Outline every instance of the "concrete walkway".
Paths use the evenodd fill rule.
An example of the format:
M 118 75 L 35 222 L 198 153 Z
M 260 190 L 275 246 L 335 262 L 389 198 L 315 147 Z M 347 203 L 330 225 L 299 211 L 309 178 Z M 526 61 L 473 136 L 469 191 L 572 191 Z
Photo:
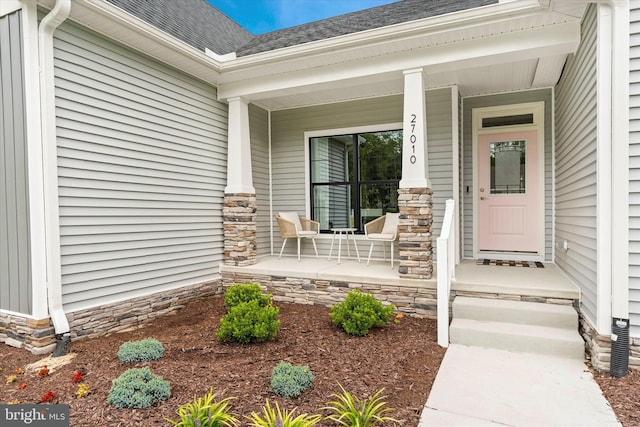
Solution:
M 454 426 L 474 427 L 485 426 L 533 426 L 537 427 L 560 426 L 602 427 L 621 426 L 585 364 L 579 360 L 527 353 L 515 353 L 509 351 L 451 344 L 446 353 L 421 417 L 419 427 Z

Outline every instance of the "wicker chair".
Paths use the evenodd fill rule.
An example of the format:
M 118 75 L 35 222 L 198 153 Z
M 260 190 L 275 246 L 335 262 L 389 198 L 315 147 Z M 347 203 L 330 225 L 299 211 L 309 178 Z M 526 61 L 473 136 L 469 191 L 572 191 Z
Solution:
M 375 242 L 379 241 L 383 243 L 384 258 L 386 261 L 386 249 L 385 242 L 390 242 L 391 250 L 391 268 L 393 268 L 394 258 L 394 243 L 398 238 L 399 213 L 385 213 L 387 214 L 365 224 L 365 234 L 367 239 L 372 241 L 371 242 L 367 263 L 367 267 L 369 264 L 373 248 Z
M 297 251 L 298 261 L 300 261 L 300 240 L 303 238 L 311 238 L 317 258 L 319 258 L 317 249 L 315 239 L 319 232 L 319 223 L 303 217 L 300 217 L 297 212 L 279 212 L 276 216 L 280 232 L 280 236 L 284 239 L 280 253 L 279 258 L 281 258 L 286 243 L 289 238 L 297 238 Z

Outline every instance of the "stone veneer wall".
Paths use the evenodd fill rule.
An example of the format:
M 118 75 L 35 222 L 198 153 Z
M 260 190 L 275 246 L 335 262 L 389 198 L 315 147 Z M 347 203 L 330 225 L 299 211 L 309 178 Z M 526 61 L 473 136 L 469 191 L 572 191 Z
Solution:
M 589 321 L 580 314 L 580 332 L 586 343 L 587 353 L 593 368 L 602 372 L 609 372 L 611 359 L 611 340 L 610 335 L 603 335 L 599 334 Z M 640 369 L 640 338 L 630 337 L 629 342 L 629 369 Z
M 265 292 L 272 294 L 275 301 L 331 306 L 336 303 L 342 302 L 348 292 L 353 289 L 360 289 L 364 292 L 372 294 L 383 303 L 394 304 L 397 311 L 405 314 L 435 319 L 437 318 L 437 292 L 434 286 L 417 286 L 413 284 L 404 285 L 363 283 L 356 280 L 350 281 L 337 281 L 307 278 L 279 276 L 263 274 L 223 271 L 222 276 L 222 281 L 225 288 L 238 283 L 259 283 Z M 577 306 L 577 300 L 509 294 L 485 293 L 451 290 L 450 305 L 455 296 L 467 296 L 484 298 L 499 299 Z
M 424 279 L 432 278 L 433 268 L 431 239 L 432 223 L 432 190 L 427 188 L 399 188 L 398 205 L 400 214 L 399 235 L 399 250 L 400 262 L 398 271 L 401 278 Z
M 256 235 L 257 237 L 256 215 L 257 207 L 255 194 L 243 193 L 225 193 L 224 197 L 223 212 L 224 240 L 224 264 L 235 266 L 248 266 L 256 263 L 257 252 Z
M 188 302 L 218 294 L 223 292 L 221 280 L 185 287 L 136 298 L 117 303 L 102 306 L 67 314 L 72 341 L 99 337 L 137 327 L 156 318 L 181 308 Z M 34 354 L 44 354 L 51 353 L 56 346 L 54 329 L 49 319 L 34 320 L 18 316 L 0 313 L 0 342 L 19 348 L 24 348 Z
M 51 353 L 54 349 L 56 345 L 54 329 L 49 318 L 36 320 L 12 314 L 0 313 L 0 342 L 4 343 L 13 347 L 24 348 L 34 354 L 44 354 Z

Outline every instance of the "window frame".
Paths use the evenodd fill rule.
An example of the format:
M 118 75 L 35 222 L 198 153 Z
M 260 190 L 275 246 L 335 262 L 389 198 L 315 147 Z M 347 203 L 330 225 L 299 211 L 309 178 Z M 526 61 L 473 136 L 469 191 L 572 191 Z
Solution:
M 351 135 L 380 132 L 397 131 L 403 131 L 403 126 L 402 122 L 386 123 L 373 125 L 342 128 L 336 128 L 304 132 L 305 168 L 305 208 L 307 217 L 313 218 L 312 203 L 313 194 L 312 191 L 311 168 L 311 156 L 310 147 L 312 138 L 345 135 Z M 371 181 L 357 181 L 356 184 L 366 184 Z M 354 218 L 354 226 L 357 226 L 360 220 Z M 355 152 L 354 154 L 354 163 L 358 160 Z M 360 201 L 356 199 L 356 203 L 359 207 Z M 375 181 L 375 183 L 384 183 L 381 181 Z M 395 182 L 395 180 L 389 180 L 389 182 Z M 364 232 L 358 231 L 359 235 Z M 348 183 L 349 186 L 354 183 Z M 364 223 L 360 226 L 364 227 Z

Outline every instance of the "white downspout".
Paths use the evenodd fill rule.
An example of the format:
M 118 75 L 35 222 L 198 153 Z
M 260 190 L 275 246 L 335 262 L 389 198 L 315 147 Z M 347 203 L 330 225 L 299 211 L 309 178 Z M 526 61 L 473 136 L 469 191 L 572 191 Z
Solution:
M 59 221 L 57 159 L 57 148 L 55 116 L 55 89 L 54 70 L 53 33 L 64 20 L 70 15 L 71 0 L 57 0 L 54 8 L 41 21 L 38 32 L 39 47 L 41 113 L 42 142 L 43 148 L 44 190 L 44 199 L 46 231 L 45 236 L 47 257 L 47 294 L 49 313 L 55 330 L 57 345 L 53 355 L 58 357 L 67 353 L 70 341 L 70 327 L 66 316 L 63 310 L 62 299 L 60 241 Z

